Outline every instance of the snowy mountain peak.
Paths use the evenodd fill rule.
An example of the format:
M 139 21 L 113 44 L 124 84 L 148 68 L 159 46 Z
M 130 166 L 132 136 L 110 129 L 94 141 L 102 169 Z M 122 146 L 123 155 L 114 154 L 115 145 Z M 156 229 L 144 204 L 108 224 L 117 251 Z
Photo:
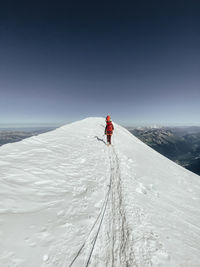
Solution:
M 112 146 L 106 146 L 104 131 L 105 127 L 105 118 L 88 118 L 61 127 L 53 131 L 25 139 L 19 142 L 5 145 L 0 148 L 0 266 L 30 267 L 97 266 L 114 266 L 118 267 L 133 266 L 199 266 L 200 244 L 199 240 L 200 232 L 199 224 L 200 218 L 200 181 L 199 177 L 167 159 L 140 141 L 124 128 L 114 123 L 115 130 L 112 139 Z

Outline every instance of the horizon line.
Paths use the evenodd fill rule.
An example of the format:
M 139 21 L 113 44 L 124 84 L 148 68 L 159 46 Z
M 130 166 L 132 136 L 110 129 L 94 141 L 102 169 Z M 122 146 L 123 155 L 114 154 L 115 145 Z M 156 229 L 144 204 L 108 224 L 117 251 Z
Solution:
M 60 127 L 64 125 L 71 123 L 75 121 L 72 121 L 68 122 L 41 122 L 25 123 L 21 122 L 13 123 L 0 123 L 0 129 L 5 128 L 23 128 L 42 127 Z M 120 124 L 124 127 L 155 127 L 159 128 L 164 127 L 200 127 L 200 124 L 198 123 L 160 123 L 156 122 L 148 123 L 136 123 L 132 122 L 134 123 L 117 123 Z

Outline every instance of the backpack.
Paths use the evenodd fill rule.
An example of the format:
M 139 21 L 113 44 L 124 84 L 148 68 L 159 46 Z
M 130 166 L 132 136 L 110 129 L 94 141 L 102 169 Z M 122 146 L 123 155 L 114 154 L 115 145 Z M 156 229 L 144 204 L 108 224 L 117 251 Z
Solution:
M 112 132 L 113 128 L 112 122 L 109 121 L 108 123 L 107 121 L 107 125 L 106 129 L 108 132 Z

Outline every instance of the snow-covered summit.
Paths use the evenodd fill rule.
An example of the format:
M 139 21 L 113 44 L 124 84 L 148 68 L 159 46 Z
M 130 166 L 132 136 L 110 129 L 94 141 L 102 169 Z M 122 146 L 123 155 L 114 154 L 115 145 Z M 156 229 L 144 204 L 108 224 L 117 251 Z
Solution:
M 106 147 L 104 133 L 105 123 L 104 118 L 89 118 L 61 127 L 53 131 L 0 147 L 0 267 L 30 267 L 103 266 L 113 266 L 117 267 L 130 266 L 183 266 L 194 267 L 200 266 L 200 193 L 200 181 L 199 177 L 169 160 L 147 146 L 122 127 L 114 123 L 115 129 L 112 139 L 113 146 Z

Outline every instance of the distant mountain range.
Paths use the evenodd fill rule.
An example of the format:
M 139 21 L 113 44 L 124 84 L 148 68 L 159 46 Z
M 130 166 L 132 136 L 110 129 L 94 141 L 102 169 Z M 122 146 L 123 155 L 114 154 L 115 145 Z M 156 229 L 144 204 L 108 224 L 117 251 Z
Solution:
M 197 174 L 200 175 L 200 127 L 166 127 L 154 128 L 150 127 L 146 128 L 128 128 L 130 132 L 141 140 L 148 145 L 160 153 L 179 164 L 184 167 Z
M 3 128 L 5 129 L 0 129 L 0 146 L 5 144 L 10 143 L 21 141 L 23 139 L 40 134 L 54 129 L 53 127 L 47 127 L 43 128 L 39 127 L 41 128 L 19 128 L 9 129 Z

